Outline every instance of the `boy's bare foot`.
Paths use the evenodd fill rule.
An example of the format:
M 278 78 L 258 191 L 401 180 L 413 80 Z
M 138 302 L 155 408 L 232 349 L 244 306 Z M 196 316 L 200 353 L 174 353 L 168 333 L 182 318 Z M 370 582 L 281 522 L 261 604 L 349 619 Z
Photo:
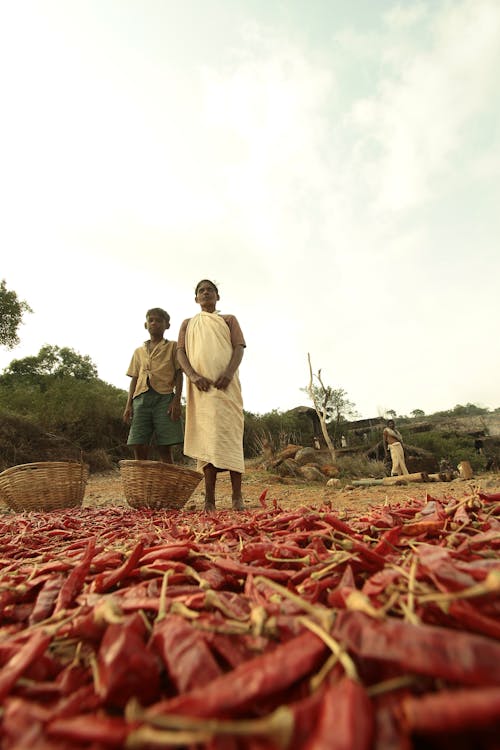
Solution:
M 215 501 L 206 501 L 205 500 L 204 511 L 208 513 L 212 513 L 216 511 Z
M 232 509 L 237 511 L 241 511 L 245 510 L 244 505 L 242 498 L 232 499 Z

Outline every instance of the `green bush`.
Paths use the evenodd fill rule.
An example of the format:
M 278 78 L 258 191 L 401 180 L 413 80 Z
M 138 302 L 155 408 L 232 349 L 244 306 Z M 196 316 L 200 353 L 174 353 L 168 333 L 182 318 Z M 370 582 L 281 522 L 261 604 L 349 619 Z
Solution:
M 485 469 L 486 461 L 485 456 L 475 453 L 474 440 L 471 436 L 460 434 L 432 431 L 421 433 L 412 433 L 408 436 L 404 436 L 411 444 L 429 451 L 436 457 L 438 461 L 444 460 L 448 461 L 455 470 L 459 463 L 464 460 L 468 460 L 475 472 L 482 471 Z

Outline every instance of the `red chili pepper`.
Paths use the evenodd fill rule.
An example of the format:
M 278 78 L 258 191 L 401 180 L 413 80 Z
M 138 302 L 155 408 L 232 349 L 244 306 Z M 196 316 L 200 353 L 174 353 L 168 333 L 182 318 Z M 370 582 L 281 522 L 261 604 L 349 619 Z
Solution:
M 259 501 L 260 505 L 264 508 L 266 507 L 266 497 L 268 492 L 268 488 L 266 488 L 261 494 L 259 497 Z
M 183 693 L 197 687 L 203 687 L 222 674 L 221 669 L 214 658 L 201 632 L 196 630 L 180 616 L 170 615 L 163 620 L 155 624 L 152 636 L 152 646 L 161 657 L 178 692 Z
M 286 582 L 295 571 L 283 570 L 279 570 L 270 567 L 268 568 L 260 566 L 252 566 L 237 562 L 229 558 L 218 557 L 213 562 L 214 565 L 229 573 L 244 577 L 250 574 L 266 576 L 271 579 L 277 581 Z
M 478 494 L 479 498 L 487 502 L 499 502 L 500 500 L 500 493 L 495 493 L 491 494 L 483 493 L 479 492 Z
M 408 537 L 418 536 L 422 534 L 429 536 L 435 536 L 443 531 L 447 523 L 447 519 L 427 519 L 426 520 L 422 520 L 404 524 L 401 528 L 401 535 Z
M 158 560 L 184 560 L 188 557 L 191 547 L 185 544 L 181 545 L 178 544 L 174 545 L 160 545 L 148 550 L 140 559 L 141 566 L 146 566 L 152 564 Z
M 374 717 L 372 704 L 363 686 L 347 677 L 343 677 L 340 681 L 330 686 L 325 693 L 320 708 L 315 727 L 302 750 L 371 750 L 374 731 Z
M 373 744 L 373 750 L 413 750 L 414 746 L 408 731 L 401 726 L 400 709 L 401 700 L 404 695 L 409 693 L 409 689 L 400 690 L 383 694 L 375 698 L 373 702 L 375 714 L 375 734 Z
M 373 551 L 387 559 L 391 555 L 399 555 L 400 551 L 398 547 L 401 541 L 402 531 L 402 526 L 398 525 L 384 532 L 379 539 L 373 548 Z
M 359 538 L 359 534 L 350 526 L 337 517 L 336 515 L 330 512 L 326 512 L 321 514 L 321 519 L 327 523 L 330 527 L 349 536 L 353 538 Z
M 272 651 L 245 662 L 228 673 L 224 674 L 212 681 L 209 691 L 205 687 L 196 689 L 172 699 L 160 702 L 151 707 L 149 711 L 153 716 L 165 713 L 178 713 L 182 715 L 209 717 L 225 715 L 230 712 L 251 704 L 256 700 L 284 690 L 315 669 L 325 654 L 326 648 L 322 641 L 311 632 L 307 631 L 278 646 Z
M 133 695 L 140 695 L 143 703 L 147 704 L 156 698 L 158 693 L 160 672 L 157 658 L 145 645 L 145 624 L 138 613 L 127 617 L 123 623 L 109 625 L 102 639 L 98 653 L 99 693 L 106 702 L 114 706 L 122 707 Z
M 3 666 L 0 672 L 0 702 L 6 697 L 12 687 L 20 676 L 27 670 L 30 665 L 44 653 L 51 640 L 43 631 L 39 630 L 34 632 L 31 636 L 10 659 L 7 664 Z
M 56 575 L 47 579 L 37 596 L 35 604 L 29 618 L 29 623 L 32 624 L 39 622 L 49 617 L 52 613 L 64 580 L 63 576 Z
M 468 630 L 500 640 L 500 618 L 489 617 L 481 612 L 478 608 L 463 600 L 454 600 L 449 605 L 449 613 L 456 622 Z
M 497 729 L 500 715 L 500 687 L 453 690 L 445 690 L 420 696 L 407 696 L 402 700 L 401 711 L 405 727 L 410 731 L 418 733 L 446 734 L 474 729 Z
M 132 551 L 128 559 L 118 568 L 110 572 L 99 574 L 94 580 L 92 589 L 98 593 L 101 593 L 110 589 L 126 578 L 134 569 L 141 558 L 144 547 L 142 539 L 137 544 Z
M 115 717 L 100 716 L 95 714 L 89 714 L 55 719 L 49 722 L 46 727 L 46 732 L 50 737 L 61 738 L 80 743 L 101 743 L 107 747 L 123 748 L 130 728 L 123 718 Z
M 389 662 L 398 666 L 403 670 L 432 676 L 463 684 L 474 685 L 500 685 L 500 643 L 483 636 L 424 624 L 418 625 L 390 618 L 383 621 L 375 621 L 360 611 L 341 611 L 335 623 L 333 636 L 360 657 Z
M 86 577 L 90 569 L 92 558 L 94 554 L 96 541 L 94 536 L 89 541 L 85 552 L 80 563 L 72 570 L 62 587 L 59 593 L 54 611 L 55 614 L 62 610 L 67 609 L 82 588 Z
M 1 726 L 2 747 L 22 750 L 26 748 L 37 747 L 38 741 L 44 737 L 44 725 L 51 715 L 48 706 L 16 696 L 7 698 L 3 705 L 2 728 Z M 67 750 L 64 746 L 61 750 Z

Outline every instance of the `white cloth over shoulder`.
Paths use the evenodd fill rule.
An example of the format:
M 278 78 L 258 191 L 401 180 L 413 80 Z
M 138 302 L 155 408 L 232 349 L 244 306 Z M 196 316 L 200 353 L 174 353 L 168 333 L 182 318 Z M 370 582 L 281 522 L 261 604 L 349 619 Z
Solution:
M 212 386 L 208 391 L 201 391 L 188 379 L 186 396 L 187 402 L 184 447 L 184 453 L 197 460 L 199 470 L 209 463 L 219 469 L 244 473 L 243 440 L 244 419 L 240 381 L 236 371 L 226 390 L 219 390 Z M 214 381 L 225 371 L 232 356 L 233 349 L 228 326 L 224 319 L 216 313 L 208 313 L 203 311 L 189 320 L 186 331 L 185 350 L 191 365 L 197 373 Z

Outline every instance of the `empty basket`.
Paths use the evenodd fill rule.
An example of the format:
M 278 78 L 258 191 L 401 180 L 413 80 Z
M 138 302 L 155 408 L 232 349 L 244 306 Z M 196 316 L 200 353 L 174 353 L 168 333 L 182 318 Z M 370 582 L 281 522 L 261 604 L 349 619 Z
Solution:
M 182 508 L 190 497 L 203 477 L 202 473 L 175 465 L 157 461 L 143 460 L 121 460 L 119 465 L 126 499 L 129 505 L 136 509 L 145 508 L 173 510 L 178 510 Z
M 5 501 L 9 508 L 17 512 L 28 511 L 45 511 L 78 506 L 82 504 L 89 473 L 88 465 L 73 461 L 62 461 L 58 462 L 41 462 L 24 464 L 8 468 L 0 474 L 0 498 Z

